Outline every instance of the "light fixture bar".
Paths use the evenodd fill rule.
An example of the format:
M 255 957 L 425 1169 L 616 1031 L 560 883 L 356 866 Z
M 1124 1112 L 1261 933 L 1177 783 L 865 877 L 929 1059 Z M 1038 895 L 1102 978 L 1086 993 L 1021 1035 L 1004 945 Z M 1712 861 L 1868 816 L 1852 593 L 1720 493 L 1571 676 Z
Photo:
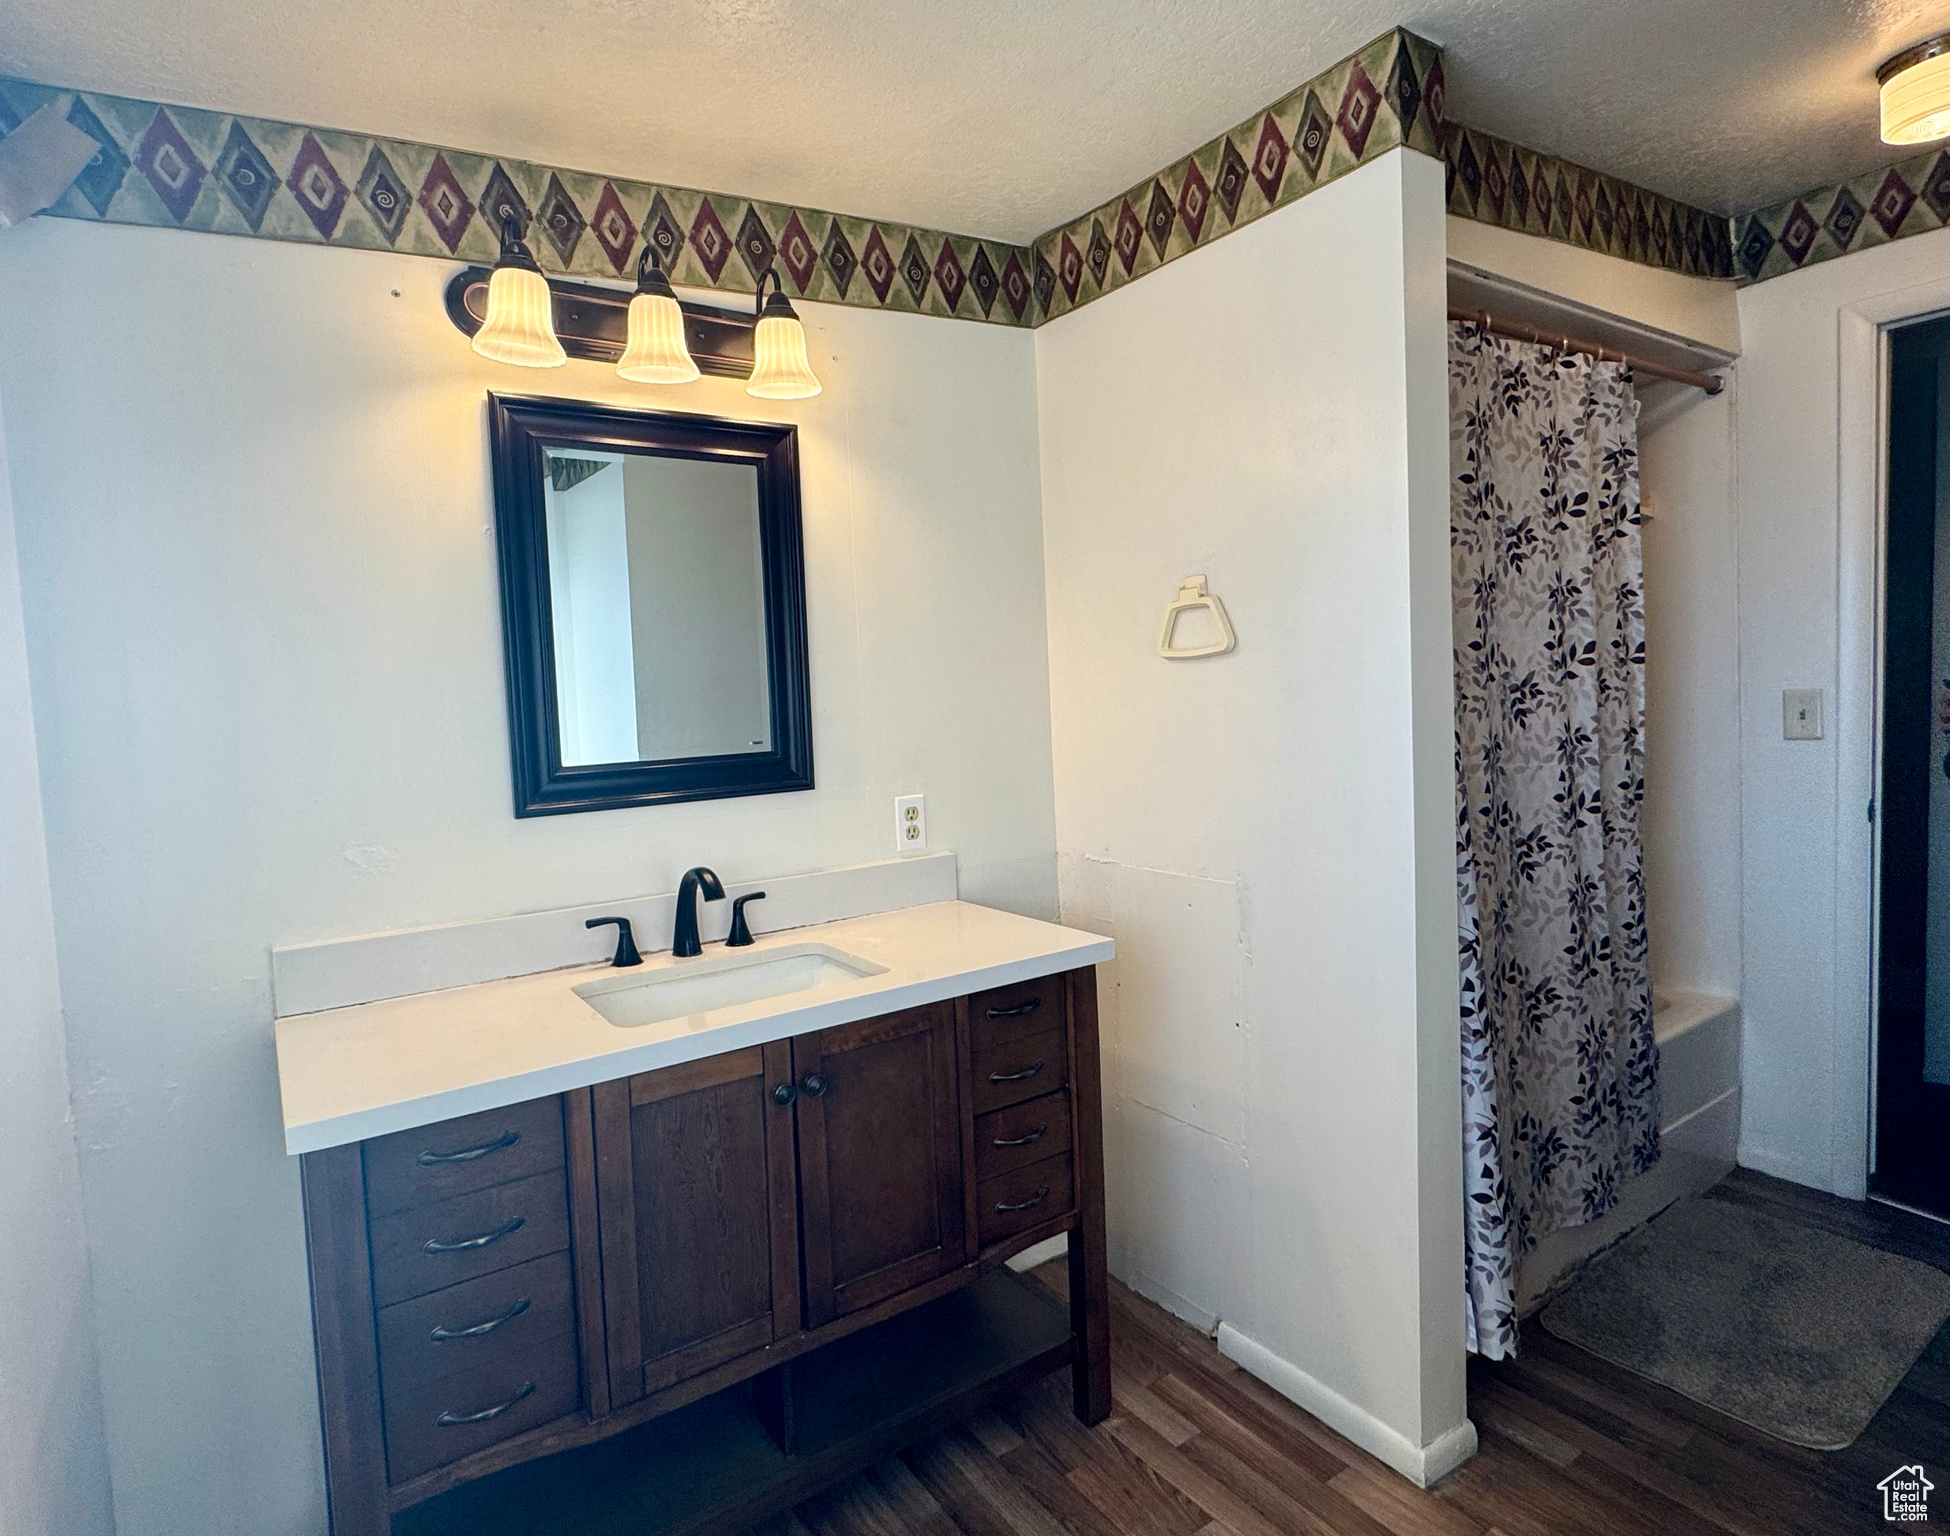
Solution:
M 570 357 L 613 364 L 619 361 L 626 347 L 628 307 L 634 291 L 550 278 L 555 333 Z M 688 349 L 702 374 L 747 380 L 753 371 L 755 318 L 749 311 L 724 309 L 680 300 Z M 455 327 L 471 340 L 485 320 L 490 268 L 474 266 L 458 272 L 445 288 L 445 308 Z

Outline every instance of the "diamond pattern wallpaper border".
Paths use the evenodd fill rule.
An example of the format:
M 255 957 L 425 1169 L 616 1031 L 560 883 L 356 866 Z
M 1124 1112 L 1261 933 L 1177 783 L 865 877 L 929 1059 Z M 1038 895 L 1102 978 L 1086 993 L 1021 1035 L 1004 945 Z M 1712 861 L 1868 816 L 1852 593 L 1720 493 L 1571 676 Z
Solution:
M 804 208 L 555 168 L 397 140 L 0 79 L 0 131 L 8 132 L 48 100 L 61 103 L 69 121 L 102 144 L 102 150 L 49 212 L 71 218 L 202 231 L 490 263 L 498 255 L 497 209 L 512 209 L 540 265 L 550 273 L 615 280 L 632 277 L 644 241 L 654 242 L 674 282 L 728 293 L 751 294 L 759 273 L 776 262 L 794 298 L 1025 326 L 1036 323 L 1028 248 Z
M 1443 120 L 1445 85 L 1439 48 L 1396 28 L 1146 181 L 1024 247 L 831 212 L 551 167 L 452 149 L 0 78 L 0 137 L 49 100 L 103 147 L 49 214 L 490 263 L 498 252 L 496 211 L 510 209 L 546 272 L 627 282 L 647 240 L 678 284 L 749 295 L 760 272 L 775 264 L 794 298 L 1031 327 L 1098 298 L 1402 146 L 1444 159 L 1449 213 L 1691 275 L 1752 280 L 1943 223 L 1950 210 L 1950 157 L 1932 156 L 1744 218 L 1737 241 L 1724 219 L 1609 176 Z
M 1147 180 L 1034 242 L 1034 285 L 1042 319 L 1054 318 L 1113 291 L 1403 145 L 1440 157 L 1445 86 L 1439 49 L 1399 28 L 1389 32 L 1237 126 Z
M 1449 212 L 1476 221 L 1558 241 L 1647 265 L 1695 276 L 1724 279 L 1734 276 L 1729 220 L 1614 177 L 1453 123 L 1446 129 L 1443 144 Z
M 1820 188 L 1740 217 L 1735 223 L 1734 246 L 1737 278 L 1743 283 L 1761 282 L 1824 261 L 1944 227 L 1950 220 L 1950 149 L 1936 148 L 1838 184 Z

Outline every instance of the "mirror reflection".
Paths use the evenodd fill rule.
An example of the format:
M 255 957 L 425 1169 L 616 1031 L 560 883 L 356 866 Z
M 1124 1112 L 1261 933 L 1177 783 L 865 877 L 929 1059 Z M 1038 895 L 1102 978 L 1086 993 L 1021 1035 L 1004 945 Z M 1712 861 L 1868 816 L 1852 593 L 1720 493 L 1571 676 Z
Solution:
M 544 497 L 560 760 L 564 767 L 771 752 L 773 744 L 757 466 L 753 463 L 579 448 L 546 450 Z

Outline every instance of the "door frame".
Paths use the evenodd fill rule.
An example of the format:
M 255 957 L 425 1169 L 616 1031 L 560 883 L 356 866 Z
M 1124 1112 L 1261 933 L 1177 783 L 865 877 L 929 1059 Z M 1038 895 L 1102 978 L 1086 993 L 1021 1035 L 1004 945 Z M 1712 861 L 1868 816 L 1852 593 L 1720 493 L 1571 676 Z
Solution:
M 1838 315 L 1836 838 L 1834 975 L 1837 1024 L 1832 1043 L 1833 1124 L 1829 1188 L 1857 1201 L 1867 1197 L 1875 1152 L 1878 1021 L 1880 823 L 1867 813 L 1879 796 L 1882 763 L 1881 716 L 1887 496 L 1889 341 L 1891 331 L 1950 313 L 1950 277 L 1906 286 L 1840 308 Z

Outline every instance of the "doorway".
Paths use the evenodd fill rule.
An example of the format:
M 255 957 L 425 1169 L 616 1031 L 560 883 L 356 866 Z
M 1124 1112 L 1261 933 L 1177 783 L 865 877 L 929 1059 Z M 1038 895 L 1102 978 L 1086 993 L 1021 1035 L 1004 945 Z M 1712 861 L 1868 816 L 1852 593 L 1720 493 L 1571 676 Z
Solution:
M 1876 1134 L 1871 1193 L 1950 1219 L 1950 319 L 1938 318 L 1890 333 L 1879 788 Z

